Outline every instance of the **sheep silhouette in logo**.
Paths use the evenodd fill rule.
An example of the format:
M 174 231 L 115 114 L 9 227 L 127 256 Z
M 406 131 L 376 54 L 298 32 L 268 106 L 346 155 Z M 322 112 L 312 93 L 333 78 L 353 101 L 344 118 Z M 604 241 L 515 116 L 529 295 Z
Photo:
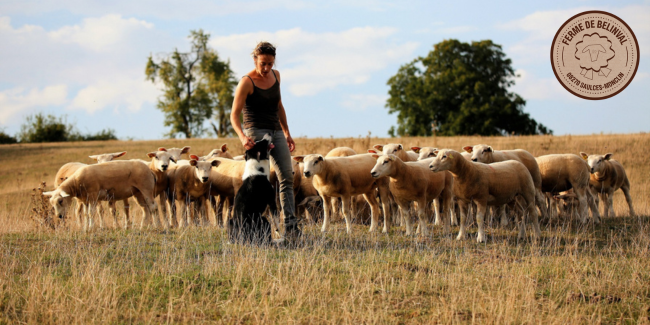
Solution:
M 228 225 L 229 241 L 233 243 L 267 244 L 271 242 L 271 226 L 269 222 L 263 215 L 268 205 L 273 216 L 277 214 L 277 209 L 274 190 L 269 180 L 270 171 L 269 152 L 275 147 L 271 143 L 271 137 L 268 133 L 262 140 L 256 142 L 253 148 L 245 152 L 245 170 L 243 176 L 243 183 L 235 196 L 234 205 L 234 214 Z
M 593 80 L 593 73 L 595 72 L 600 76 L 608 76 L 611 71 L 612 70 L 607 68 L 609 59 L 610 61 L 615 55 L 615 51 L 611 48 L 612 44 L 606 36 L 601 36 L 597 33 L 590 34 L 592 35 L 585 34 L 580 42 L 576 43 L 576 47 L 575 58 L 579 60 L 582 71 L 579 73 L 588 79 Z

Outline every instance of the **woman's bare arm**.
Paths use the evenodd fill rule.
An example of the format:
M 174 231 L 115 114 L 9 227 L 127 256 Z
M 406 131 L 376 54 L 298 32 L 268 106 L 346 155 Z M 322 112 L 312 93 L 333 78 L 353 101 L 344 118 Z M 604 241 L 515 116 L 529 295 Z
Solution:
M 247 96 L 251 93 L 253 89 L 253 85 L 249 78 L 244 77 L 240 81 L 235 91 L 234 99 L 230 117 L 231 121 L 231 125 L 237 134 L 242 144 L 246 150 L 252 149 L 254 146 L 254 142 L 248 137 L 244 134 L 242 129 L 241 124 L 240 116 L 243 110 Z

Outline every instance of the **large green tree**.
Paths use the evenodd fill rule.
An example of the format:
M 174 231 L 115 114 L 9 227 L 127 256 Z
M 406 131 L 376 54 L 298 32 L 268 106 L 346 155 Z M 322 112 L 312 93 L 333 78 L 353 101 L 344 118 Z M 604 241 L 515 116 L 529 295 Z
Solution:
M 236 84 L 229 62 L 220 60 L 216 51 L 208 47 L 209 35 L 201 30 L 190 32 L 191 48 L 190 52 L 179 52 L 177 48 L 169 55 L 157 62 L 149 55 L 145 71 L 147 79 L 153 82 L 161 82 L 163 93 L 156 106 L 165 114 L 165 126 L 171 127 L 167 135 L 173 138 L 180 134 L 188 138 L 199 137 L 206 133 L 205 122 L 214 117 L 216 123 L 209 121 L 216 136 L 224 137 L 233 133 L 229 120 L 230 111 L 233 99 L 233 90 Z
M 431 136 L 434 127 L 440 135 L 467 135 L 546 134 L 553 132 L 537 122 L 524 112 L 525 100 L 520 96 L 507 90 L 514 84 L 515 74 L 510 61 L 502 51 L 501 47 L 489 40 L 467 43 L 452 39 L 443 41 L 434 45 L 434 49 L 425 57 L 420 57 L 409 63 L 400 67 L 396 75 L 392 76 L 387 83 L 390 87 L 389 96 L 386 106 L 391 114 L 397 113 L 397 128 L 393 127 L 388 131 L 391 136 Z

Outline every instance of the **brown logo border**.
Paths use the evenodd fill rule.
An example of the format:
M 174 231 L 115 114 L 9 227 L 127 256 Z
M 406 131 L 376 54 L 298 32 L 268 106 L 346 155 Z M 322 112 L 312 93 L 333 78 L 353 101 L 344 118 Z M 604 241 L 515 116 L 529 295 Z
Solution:
M 579 13 L 566 20 L 560 27 L 553 38 L 550 51 L 550 60 L 553 72 L 558 82 L 569 92 L 577 97 L 589 100 L 601 100 L 613 97 L 623 91 L 632 81 L 637 73 L 640 59 L 639 43 L 633 31 L 627 23 L 619 17 L 609 12 L 598 10 L 592 10 Z M 593 14 L 596 13 L 610 16 L 621 22 L 629 31 L 635 43 L 637 54 L 637 62 L 631 77 L 629 79 L 619 90 L 614 93 L 601 97 L 588 97 L 575 92 L 565 85 L 562 81 L 555 68 L 553 57 L 556 41 L 564 27 L 570 22 L 577 17 L 588 14 Z

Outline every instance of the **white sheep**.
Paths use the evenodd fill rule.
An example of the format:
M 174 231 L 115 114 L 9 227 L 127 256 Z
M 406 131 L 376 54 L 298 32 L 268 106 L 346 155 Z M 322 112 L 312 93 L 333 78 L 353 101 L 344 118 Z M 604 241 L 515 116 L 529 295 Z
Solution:
M 590 169 L 590 176 L 589 185 L 592 193 L 599 196 L 603 203 L 604 209 L 603 217 L 607 218 L 610 212 L 614 218 L 615 214 L 613 207 L 613 195 L 615 191 L 619 189 L 623 192 L 629 207 L 629 212 L 630 216 L 636 216 L 632 203 L 632 199 L 630 193 L 630 183 L 623 166 L 617 161 L 611 158 L 613 154 L 609 153 L 602 155 L 591 155 L 581 152 L 580 154 L 584 160 L 586 160 Z
M 463 148 L 466 152 L 471 154 L 471 161 L 488 164 L 510 160 L 515 160 L 521 162 L 528 170 L 533 180 L 536 190 L 535 201 L 542 214 L 542 218 L 547 219 L 547 209 L 545 197 L 541 189 L 542 185 L 540 169 L 534 156 L 527 151 L 522 149 L 510 150 L 495 150 L 490 146 L 483 144 L 472 146 L 467 146 Z M 504 226 L 509 222 L 506 216 L 505 207 L 499 207 L 499 213 L 501 217 L 501 225 Z
M 573 189 L 578 199 L 578 213 L 582 222 L 586 223 L 588 220 L 588 206 L 591 210 L 594 223 L 599 223 L 599 213 L 596 205 L 592 197 L 586 193 L 589 191 L 589 166 L 583 159 L 574 154 L 552 154 L 538 157 L 535 158 L 539 167 L 542 180 L 542 192 L 552 194 Z
M 375 190 L 379 188 L 384 214 L 384 232 L 388 232 L 389 227 L 387 218 L 390 210 L 388 204 L 388 178 L 375 179 L 370 175 L 370 171 L 376 163 L 376 159 L 369 154 L 364 154 L 345 157 L 337 157 L 325 158 L 321 155 L 312 154 L 305 156 L 294 156 L 294 160 L 304 163 L 304 174 L 307 178 L 311 177 L 314 188 L 318 191 L 324 203 L 329 202 L 331 197 L 341 197 L 347 232 L 351 234 L 350 205 L 352 196 L 362 194 L 371 208 L 371 220 L 370 232 L 377 231 L 379 211 Z M 322 232 L 327 231 L 330 220 L 330 204 L 323 204 L 324 210 L 324 216 Z
M 428 168 L 429 162 L 404 162 L 398 157 L 394 155 L 372 155 L 377 161 L 370 173 L 373 178 L 389 177 L 389 189 L 400 208 L 401 213 L 406 225 L 406 234 L 411 236 L 412 230 L 409 213 L 411 203 L 416 201 L 420 232 L 423 236 L 428 236 L 426 216 L 432 201 L 443 197 L 443 209 L 444 231 L 448 234 L 450 227 L 450 218 L 447 214 L 449 213 L 453 189 L 453 177 L 449 172 L 433 173 Z
M 55 209 L 57 215 L 62 219 L 66 214 L 66 208 L 63 204 L 63 200 L 67 197 L 74 197 L 86 206 L 86 217 L 83 228 L 87 230 L 92 229 L 94 207 L 101 201 L 107 201 L 112 204 L 118 200 L 125 200 L 134 195 L 138 203 L 143 209 L 145 216 L 143 220 L 147 220 L 156 207 L 153 197 L 153 193 L 155 185 L 155 176 L 143 163 L 131 161 L 114 161 L 95 165 L 83 166 L 59 185 L 54 191 L 42 193 L 47 196 L 51 196 L 50 202 Z
M 518 161 L 506 161 L 487 165 L 468 161 L 457 152 L 450 149 L 444 149 L 437 152 L 429 167 L 433 172 L 450 171 L 454 177 L 454 193 L 459 203 L 461 214 L 460 229 L 457 239 L 465 239 L 465 226 L 467 206 L 473 201 L 477 206 L 477 221 L 479 229 L 477 238 L 477 242 L 486 242 L 486 235 L 484 229 L 484 217 L 488 206 L 499 206 L 513 202 L 519 196 L 522 200 L 523 206 L 533 221 L 534 237 L 540 237 L 541 231 L 539 227 L 537 211 L 535 205 L 535 189 L 532 178 L 526 167 Z M 523 238 L 525 234 L 525 220 L 519 220 L 519 238 Z

